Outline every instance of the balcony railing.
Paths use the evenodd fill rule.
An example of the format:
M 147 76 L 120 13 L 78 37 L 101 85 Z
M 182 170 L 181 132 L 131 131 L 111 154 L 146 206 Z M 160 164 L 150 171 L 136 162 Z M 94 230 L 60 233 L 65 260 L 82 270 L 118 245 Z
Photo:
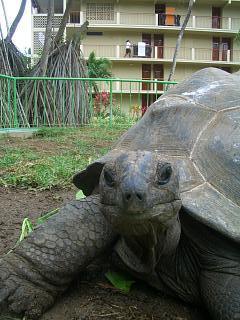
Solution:
M 118 23 L 117 18 L 117 12 L 114 12 L 110 13 L 106 12 L 106 14 L 102 13 L 97 15 L 92 16 L 87 13 L 88 12 L 83 12 L 82 17 L 83 17 L 83 21 L 87 21 L 86 20 L 90 23 L 88 24 L 116 24 Z
M 138 27 L 141 26 L 171 28 L 180 28 L 186 16 L 177 14 L 172 15 L 148 13 L 139 13 L 115 12 L 107 15 L 103 14 L 90 17 L 86 12 L 80 11 L 73 11 L 70 12 L 68 24 L 76 26 L 81 24 L 88 19 L 90 25 L 107 25 L 134 26 Z M 187 27 L 192 29 L 225 30 L 238 31 L 240 24 L 240 18 L 224 17 L 200 16 L 196 16 L 192 15 L 189 20 Z M 33 28 L 46 28 L 47 14 L 33 14 Z M 53 22 L 54 28 L 58 28 L 63 14 L 55 14 L 54 20 Z
M 180 28 L 185 18 L 185 15 L 173 14 L 175 15 L 165 14 L 143 13 L 113 12 L 112 14 L 104 15 L 104 14 L 92 16 L 88 15 L 86 12 L 80 11 L 74 11 L 70 13 L 69 19 L 69 23 L 74 25 L 81 24 L 88 19 L 90 25 L 110 25 L 133 26 L 142 26 L 170 28 L 174 27 L 176 28 Z M 193 29 L 233 30 L 238 31 L 240 23 L 240 18 L 225 17 L 203 16 L 198 16 L 192 15 L 189 20 L 187 27 Z
M 141 60 L 148 59 L 155 59 L 159 61 L 162 60 L 170 60 L 173 58 L 175 47 L 140 45 L 132 45 L 131 52 L 130 56 L 125 56 L 126 50 L 124 45 L 85 45 L 85 44 L 80 47 L 87 58 L 91 52 L 94 51 L 97 57 L 106 57 L 112 59 L 137 59 Z M 179 51 L 177 59 L 183 61 L 193 61 L 214 62 L 221 61 L 230 63 L 233 62 L 239 63 L 240 59 L 240 50 L 226 50 L 222 48 L 218 49 L 204 48 L 195 48 L 181 47 Z

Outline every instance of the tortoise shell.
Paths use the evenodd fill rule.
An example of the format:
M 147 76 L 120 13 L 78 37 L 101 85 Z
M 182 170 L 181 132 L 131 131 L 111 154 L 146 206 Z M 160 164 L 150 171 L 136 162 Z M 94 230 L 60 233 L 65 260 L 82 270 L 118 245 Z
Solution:
M 148 109 L 144 116 L 118 140 L 114 148 L 104 157 L 91 164 L 83 171 L 75 175 L 73 179 L 74 184 L 87 195 L 91 194 L 94 189 L 98 184 L 100 173 L 105 162 L 117 156 L 123 150 L 146 150 L 158 152 L 162 159 L 172 163 L 178 170 L 180 181 L 180 190 L 183 207 L 198 220 L 237 242 L 240 242 L 240 89 L 240 74 L 231 74 L 216 68 L 205 68 L 193 74 L 190 78 L 175 86 L 163 95 L 154 103 Z

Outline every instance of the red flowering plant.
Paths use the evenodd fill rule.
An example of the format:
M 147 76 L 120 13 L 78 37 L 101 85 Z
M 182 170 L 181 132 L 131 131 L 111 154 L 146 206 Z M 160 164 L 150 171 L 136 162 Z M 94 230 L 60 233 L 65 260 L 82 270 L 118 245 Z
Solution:
M 108 106 L 109 108 L 110 102 L 110 93 L 105 91 L 104 91 L 97 93 L 94 98 L 94 111 L 96 115 L 106 115 L 107 111 Z

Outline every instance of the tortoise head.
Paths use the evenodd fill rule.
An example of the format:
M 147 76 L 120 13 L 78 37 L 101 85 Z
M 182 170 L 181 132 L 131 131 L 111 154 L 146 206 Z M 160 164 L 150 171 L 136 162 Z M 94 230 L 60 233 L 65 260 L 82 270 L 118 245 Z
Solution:
M 149 226 L 148 222 L 157 222 L 163 227 L 168 227 L 172 220 L 175 220 L 181 207 L 181 203 L 179 195 L 179 190 L 178 175 L 170 163 L 161 161 L 156 153 L 145 151 L 135 151 L 127 152 L 123 151 L 119 156 L 105 164 L 100 176 L 99 187 L 101 209 L 114 228 L 123 234 L 141 234 L 146 233 Z

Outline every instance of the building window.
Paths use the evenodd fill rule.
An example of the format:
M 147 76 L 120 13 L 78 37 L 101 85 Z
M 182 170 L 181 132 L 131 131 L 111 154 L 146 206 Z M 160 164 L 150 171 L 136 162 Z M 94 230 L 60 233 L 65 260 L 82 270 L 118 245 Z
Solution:
M 69 16 L 70 20 L 70 23 L 76 24 L 80 24 L 80 12 L 78 11 L 75 12 L 74 10 L 72 13 L 71 11 Z
M 87 20 L 92 21 L 99 21 L 104 20 L 109 21 L 114 20 L 114 5 L 110 3 L 88 3 L 87 6 L 86 16 Z
M 34 50 L 33 54 L 40 54 L 40 53 L 42 50 L 44 44 L 45 38 L 45 32 L 42 32 L 38 31 L 33 33 L 33 38 Z
M 42 13 L 44 14 L 48 13 L 48 5 L 47 1 L 39 1 L 33 0 L 32 3 L 33 9 L 33 13 L 38 14 Z M 63 14 L 63 0 L 54 1 L 54 13 L 57 14 Z
M 232 61 L 232 42 L 231 38 L 227 38 L 213 37 L 212 44 L 212 60 L 217 61 Z
M 216 28 L 219 29 L 221 28 L 222 14 L 222 9 L 219 7 L 212 7 L 212 28 Z
M 33 36 L 33 55 L 40 54 L 41 54 L 44 45 L 45 39 L 45 32 L 43 31 L 34 31 Z M 57 33 L 55 30 L 52 34 L 53 39 L 56 35 Z

